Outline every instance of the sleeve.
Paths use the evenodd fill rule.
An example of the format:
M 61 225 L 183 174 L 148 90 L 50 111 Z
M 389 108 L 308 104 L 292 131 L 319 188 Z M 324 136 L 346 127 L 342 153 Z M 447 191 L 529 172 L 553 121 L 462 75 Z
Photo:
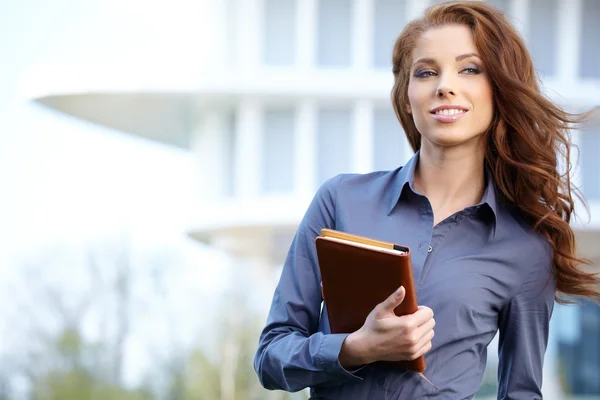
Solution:
M 549 325 L 554 305 L 556 282 L 552 275 L 552 257 L 544 257 L 544 262 L 538 263 L 524 280 L 520 288 L 506 306 L 502 309 L 499 319 L 499 357 L 498 378 L 499 382 L 498 399 L 507 400 L 535 400 L 542 399 L 542 372 L 545 353 L 548 341 Z
M 261 383 L 267 389 L 277 389 L 293 392 L 309 387 L 339 385 L 349 381 L 362 379 L 343 369 L 338 359 L 342 344 L 348 334 L 325 334 L 317 332 L 318 328 L 322 302 L 318 264 L 315 241 L 322 228 L 335 228 L 335 189 L 339 184 L 341 176 L 329 180 L 321 186 L 310 205 L 296 233 L 286 259 L 281 276 L 275 291 L 265 327 L 260 335 L 259 344 L 254 360 L 254 367 Z

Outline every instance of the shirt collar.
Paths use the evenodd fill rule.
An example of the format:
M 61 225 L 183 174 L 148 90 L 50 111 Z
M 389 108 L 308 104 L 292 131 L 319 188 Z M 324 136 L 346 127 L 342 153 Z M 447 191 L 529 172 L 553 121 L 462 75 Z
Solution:
M 391 188 L 391 199 L 388 211 L 389 216 L 400 199 L 405 188 L 407 185 L 412 192 L 417 193 L 414 187 L 414 181 L 415 171 L 420 151 L 417 151 L 403 167 L 396 172 L 395 184 Z M 487 182 L 485 190 L 481 200 L 476 206 L 487 205 L 492 212 L 493 218 L 492 236 L 495 237 L 496 231 L 498 227 L 499 217 L 499 212 L 498 195 L 491 171 L 486 164 L 486 176 Z

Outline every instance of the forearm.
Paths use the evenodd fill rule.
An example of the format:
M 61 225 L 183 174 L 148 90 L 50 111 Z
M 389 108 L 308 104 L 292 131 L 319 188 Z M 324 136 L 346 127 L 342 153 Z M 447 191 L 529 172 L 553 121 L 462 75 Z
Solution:
M 338 359 L 342 345 L 347 335 L 316 333 L 307 338 L 298 332 L 276 332 L 272 331 L 262 337 L 257 355 L 255 359 L 255 368 L 262 384 L 265 388 L 273 390 L 278 389 L 293 392 L 301 390 L 307 387 L 340 385 L 351 380 L 361 379 L 344 369 Z
M 542 383 L 544 359 L 549 333 L 549 323 L 553 310 L 555 290 L 555 280 L 548 284 L 548 274 L 536 273 L 536 269 L 524 281 L 522 286 L 515 296 L 502 311 L 499 320 L 500 333 L 499 354 L 499 381 L 498 400 L 531 400 L 542 399 Z

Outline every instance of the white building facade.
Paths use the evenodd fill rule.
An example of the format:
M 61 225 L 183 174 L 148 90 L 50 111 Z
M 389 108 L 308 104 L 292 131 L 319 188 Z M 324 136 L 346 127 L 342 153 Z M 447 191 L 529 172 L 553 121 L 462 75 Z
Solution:
M 277 275 L 271 271 L 282 263 L 293 233 L 315 191 L 324 180 L 339 173 L 393 169 L 405 163 L 413 155 L 390 105 L 392 44 L 406 22 L 420 15 L 434 0 L 206 0 L 195 2 L 178 1 L 177 16 L 195 12 L 193 37 L 182 36 L 193 63 L 185 59 L 185 52 L 169 63 L 158 57 L 132 65 L 104 65 L 41 67 L 24 81 L 30 97 L 54 109 L 122 131 L 188 150 L 197 156 L 197 214 L 191 216 L 190 235 L 221 248 L 255 266 L 274 285 Z M 575 113 L 600 104 L 600 0 L 489 0 L 492 4 L 505 11 L 521 32 L 530 49 L 548 96 Z M 573 137 L 581 152 L 574 173 L 574 183 L 581 187 L 589 203 L 591 219 L 575 223 L 581 254 L 600 264 L 600 118 Z M 593 377 L 575 384 L 600 397 L 600 338 L 595 340 L 596 355 L 590 358 L 581 374 Z M 554 375 L 563 336 L 571 344 L 582 342 L 582 331 L 574 328 L 565 333 L 558 324 L 549 349 L 549 376 Z M 587 318 L 576 310 L 560 308 L 555 320 L 590 321 L 587 327 L 600 335 L 600 315 Z M 548 399 L 557 390 L 550 377 L 546 380 Z M 165 43 L 155 51 L 160 55 L 171 44 Z M 594 390 L 594 375 L 599 383 Z M 577 351 L 566 347 L 566 353 Z

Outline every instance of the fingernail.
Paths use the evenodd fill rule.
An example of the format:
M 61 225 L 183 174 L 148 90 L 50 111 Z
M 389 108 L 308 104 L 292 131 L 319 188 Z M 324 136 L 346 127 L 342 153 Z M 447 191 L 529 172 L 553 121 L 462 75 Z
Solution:
M 396 292 L 396 296 L 400 296 L 404 288 L 403 287 L 402 285 Z

